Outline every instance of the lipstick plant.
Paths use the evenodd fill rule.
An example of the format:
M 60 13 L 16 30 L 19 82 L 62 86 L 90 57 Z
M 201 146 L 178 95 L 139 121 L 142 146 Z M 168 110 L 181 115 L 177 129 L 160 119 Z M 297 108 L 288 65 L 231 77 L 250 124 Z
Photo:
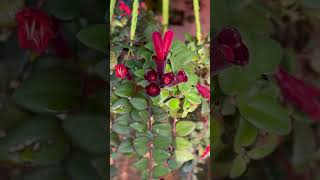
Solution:
M 112 36 L 110 54 L 114 54 L 111 70 L 111 93 L 111 120 L 110 124 L 111 142 L 111 165 L 116 165 L 123 157 L 135 160 L 130 166 L 138 170 L 142 179 L 162 179 L 172 172 L 180 171 L 179 175 L 183 179 L 189 176 L 196 176 L 203 177 L 206 159 L 210 156 L 209 107 L 209 100 L 208 96 L 209 86 L 209 56 L 208 41 L 204 40 L 201 45 L 196 45 L 196 39 L 190 36 L 187 42 L 176 40 L 174 32 L 169 29 L 163 33 L 159 31 L 161 26 L 157 20 L 151 18 L 152 13 L 141 9 L 136 22 L 132 21 L 122 27 L 114 25 L 119 19 L 116 13 L 112 22 L 114 29 Z M 129 31 L 132 31 L 132 23 L 136 23 L 136 32 L 133 40 L 128 37 Z M 136 14 L 132 13 L 132 20 Z M 128 18 L 124 16 L 120 18 Z

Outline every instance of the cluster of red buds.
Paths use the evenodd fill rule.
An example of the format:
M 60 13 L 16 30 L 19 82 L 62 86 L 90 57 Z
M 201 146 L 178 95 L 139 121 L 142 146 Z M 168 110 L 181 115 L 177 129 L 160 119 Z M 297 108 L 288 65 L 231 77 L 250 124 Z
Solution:
M 183 70 L 178 71 L 175 75 L 173 72 L 169 72 L 165 73 L 165 70 L 167 62 L 167 57 L 169 53 L 173 38 L 174 35 L 172 31 L 168 30 L 165 34 L 163 40 L 160 32 L 153 32 L 152 36 L 154 51 L 155 49 L 156 56 L 152 57 L 155 62 L 156 68 L 156 70 L 152 69 L 149 70 L 145 72 L 144 79 L 151 83 L 145 88 L 147 94 L 150 96 L 154 97 L 159 95 L 161 90 L 160 88 L 174 86 L 181 83 L 186 82 L 188 81 L 188 77 Z
M 247 47 L 243 41 L 242 40 L 241 35 L 237 29 L 231 27 L 227 27 L 223 29 L 222 29 L 220 33 L 219 33 L 212 43 L 211 48 L 212 48 L 211 55 L 213 59 L 213 74 L 217 73 L 217 71 L 221 70 L 234 64 L 234 65 L 238 65 L 242 66 L 248 64 L 249 62 L 249 51 Z

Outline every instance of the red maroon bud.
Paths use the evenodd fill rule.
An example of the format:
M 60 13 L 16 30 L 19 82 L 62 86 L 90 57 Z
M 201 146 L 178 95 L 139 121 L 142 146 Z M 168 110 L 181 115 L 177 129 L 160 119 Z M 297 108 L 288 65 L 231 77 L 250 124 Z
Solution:
M 153 82 L 157 81 L 157 76 L 158 76 L 156 71 L 153 69 L 146 71 L 145 75 L 144 76 L 145 80 L 147 80 L 149 82 Z
M 188 81 L 188 77 L 187 76 L 183 70 L 180 70 L 177 74 L 176 79 L 178 83 L 187 82 Z
M 167 72 L 169 73 L 165 73 L 162 77 L 161 83 L 165 86 L 167 86 L 171 84 L 174 80 L 174 74 L 171 72 Z
M 160 93 L 160 88 L 157 84 L 153 83 L 150 83 L 149 85 L 145 87 L 146 92 L 149 96 L 154 97 L 159 95 Z
M 202 97 L 210 100 L 210 88 L 202 85 L 198 83 L 196 86 L 197 90 L 198 90 L 199 94 L 201 94 Z
M 117 78 L 125 79 L 123 78 L 127 77 L 128 71 L 127 67 L 125 65 L 121 64 L 117 64 L 115 67 L 115 74 Z

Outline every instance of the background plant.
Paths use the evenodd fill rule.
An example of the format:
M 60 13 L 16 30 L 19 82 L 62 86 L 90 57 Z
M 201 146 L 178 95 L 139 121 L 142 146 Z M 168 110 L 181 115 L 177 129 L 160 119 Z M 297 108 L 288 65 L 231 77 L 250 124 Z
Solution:
M 264 177 L 274 179 L 302 179 L 306 178 L 315 179 L 319 178 L 318 172 L 313 170 L 317 169 L 319 145 L 317 135 L 320 128 L 313 117 L 302 112 L 304 110 L 286 102 L 279 88 L 275 75 L 279 66 L 283 67 L 292 75 L 310 84 L 318 84 L 318 73 L 314 73 L 318 59 L 313 55 L 318 53 L 318 48 L 314 45 L 315 39 L 312 34 L 318 32 L 319 18 L 318 20 L 319 5 L 318 1 L 303 0 L 299 1 L 230 1 L 217 1 L 212 7 L 214 14 L 212 20 L 212 29 L 213 37 L 216 37 L 223 27 L 230 26 L 237 28 L 248 48 L 250 55 L 249 64 L 241 67 L 234 65 L 218 72 L 214 79 L 214 103 L 212 115 L 211 137 L 214 148 L 211 155 L 215 157 L 213 161 L 213 178 L 223 178 L 230 177 L 234 178 L 259 179 Z M 315 100 L 306 98 L 303 102 L 308 103 Z M 290 86 L 292 90 L 299 86 Z
M 140 14 L 138 16 L 137 27 L 134 41 L 129 41 L 128 36 L 132 26 L 130 23 L 130 16 L 121 17 L 117 16 L 122 13 L 115 8 L 115 17 L 111 24 L 112 29 L 111 40 L 111 54 L 113 58 L 111 65 L 111 92 L 110 90 L 111 102 L 111 158 L 116 161 L 121 155 L 125 155 L 129 157 L 135 157 L 134 167 L 141 172 L 141 179 L 155 179 L 163 177 L 172 171 L 179 169 L 181 173 L 182 178 L 186 177 L 199 176 L 204 162 L 200 157 L 209 143 L 210 132 L 208 128 L 210 125 L 209 116 L 209 105 L 208 100 L 201 97 L 196 88 L 196 83 L 210 84 L 209 73 L 209 59 L 208 38 L 203 38 L 203 45 L 197 45 L 196 39 L 191 36 L 187 36 L 187 42 L 173 41 L 169 57 L 170 63 L 166 67 L 166 72 L 172 71 L 177 73 L 181 68 L 185 71 L 188 77 L 188 82 L 175 86 L 162 88 L 160 95 L 152 98 L 145 94 L 144 87 L 148 84 L 144 77 L 145 72 L 151 67 L 155 69 L 154 61 L 151 59 L 154 52 L 151 39 L 152 32 L 161 30 L 160 23 L 154 19 L 154 14 L 149 11 L 140 10 Z M 115 64 L 120 63 L 125 65 L 133 75 L 133 80 L 121 79 L 115 77 L 114 72 Z

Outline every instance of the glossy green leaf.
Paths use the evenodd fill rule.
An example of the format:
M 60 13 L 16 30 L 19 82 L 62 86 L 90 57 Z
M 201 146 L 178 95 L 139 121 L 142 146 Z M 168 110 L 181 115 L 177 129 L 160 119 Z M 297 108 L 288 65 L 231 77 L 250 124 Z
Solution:
M 190 92 L 186 94 L 185 93 L 185 97 L 190 103 L 195 104 L 200 104 L 201 102 L 201 96 L 194 92 Z
M 147 124 L 144 123 L 144 124 L 136 122 L 132 123 L 130 125 L 131 129 L 132 128 L 139 132 L 146 132 L 147 130 Z
M 234 148 L 236 152 L 240 152 L 241 147 L 248 146 L 255 142 L 256 138 L 258 134 L 258 130 L 251 124 L 248 122 L 243 118 L 241 118 L 237 130 L 235 137 L 234 144 Z
M 179 121 L 178 123 L 177 121 L 176 128 L 176 134 L 179 136 L 186 136 L 188 135 L 195 129 L 196 125 L 194 122 L 190 121 Z
M 132 167 L 136 168 L 136 169 L 141 171 L 147 169 L 148 167 L 149 159 L 147 158 L 142 158 L 140 159 L 132 165 L 134 166 Z
M 118 151 L 121 153 L 130 153 L 134 152 L 133 146 L 132 145 L 132 141 L 129 139 L 125 139 L 127 140 L 122 141 L 120 145 L 119 146 Z
M 129 99 L 130 102 L 135 109 L 139 110 L 143 110 L 147 108 L 147 101 L 145 99 L 141 98 L 133 98 Z
M 119 124 L 119 125 L 128 126 L 128 125 L 131 120 L 131 118 L 130 113 L 126 113 L 126 114 L 121 115 L 116 118 L 115 121 L 115 122 Z
M 119 124 L 120 123 L 114 123 L 112 126 L 112 131 L 116 132 L 117 134 L 121 134 L 125 135 L 130 133 L 130 128 L 128 126 Z
M 256 95 L 250 99 L 242 98 L 244 99 L 238 98 L 238 105 L 240 112 L 244 117 L 246 119 L 255 126 L 266 131 L 275 133 L 283 135 L 289 133 L 291 129 L 290 118 L 289 120 L 288 111 L 278 103 L 276 99 L 266 94 L 261 93 Z
M 170 156 L 170 155 L 167 151 L 159 149 L 154 149 L 153 152 L 153 158 L 155 162 L 159 164 L 167 160 Z
M 182 137 L 176 137 L 175 142 L 175 146 L 177 150 L 181 150 L 188 149 L 192 148 L 193 144 L 186 139 Z
M 69 152 L 70 147 L 66 138 L 61 128 L 60 129 L 59 119 L 51 117 L 41 116 L 39 117 L 34 117 L 30 118 L 26 121 L 16 128 L 5 137 L 7 138 L 0 139 L 0 160 L 3 161 L 20 164 L 28 163 L 31 165 L 46 165 L 55 163 L 61 161 L 66 157 Z
M 171 50 L 173 54 L 172 54 L 170 59 L 171 65 L 173 72 L 176 72 L 180 70 L 180 69 L 184 69 L 184 65 L 185 67 L 192 59 L 193 55 L 192 51 L 189 50 L 184 44 L 179 41 L 174 41 L 172 44 Z
M 153 175 L 156 179 L 157 178 L 167 175 L 170 171 L 170 169 L 162 165 L 158 165 L 154 167 L 153 168 Z
M 132 83 L 130 82 L 125 82 L 121 84 L 117 87 L 116 86 L 116 91 L 115 89 L 114 94 L 120 97 L 132 97 L 134 93 L 134 87 Z
M 108 50 L 108 43 L 109 43 L 107 27 L 105 24 L 96 24 L 98 25 L 93 25 L 84 29 L 81 30 L 77 35 L 77 37 L 81 42 L 89 47 L 93 48 L 102 52 L 107 52 Z
M 239 177 L 240 176 L 246 171 L 247 167 L 247 163 L 245 159 L 240 155 L 239 155 L 234 159 L 230 173 L 230 177 L 233 178 Z
M 254 148 L 248 152 L 248 156 L 252 159 L 258 160 L 264 158 L 270 154 L 275 150 L 278 145 L 278 137 L 274 135 L 268 135 L 267 138 L 266 136 L 264 141 L 263 141 Z
M 189 151 L 191 150 L 175 150 L 175 157 L 178 164 L 181 164 L 187 161 L 194 159 L 194 157 L 192 153 L 192 152 Z
M 147 137 L 138 137 L 140 138 L 136 138 L 134 141 L 134 147 L 137 153 L 142 156 L 146 154 L 148 151 L 148 143 L 149 141 Z
M 38 72 L 32 73 L 30 77 L 22 83 L 22 85 L 14 92 L 13 97 L 16 103 L 32 111 L 39 113 L 56 113 L 69 110 L 73 106 L 78 104 L 80 100 L 81 92 L 81 86 L 78 78 L 75 73 L 70 72 L 62 70 L 50 70 L 52 71 Z
M 166 102 L 167 107 L 172 111 L 176 111 L 180 109 L 180 100 L 176 98 L 174 98 L 170 99 L 170 100 Z
M 168 123 L 159 123 L 161 124 L 157 124 L 153 125 L 152 129 L 157 135 L 166 136 L 171 136 L 172 132 L 172 126 Z
M 121 114 L 125 114 L 130 112 L 132 109 L 132 108 L 131 104 L 130 104 L 128 99 L 118 99 L 113 105 L 112 103 L 111 109 L 113 113 Z
M 63 126 L 66 132 L 72 140 L 75 145 L 90 153 L 103 154 L 107 152 L 107 144 L 108 140 L 106 137 L 106 133 L 107 131 L 105 126 L 106 122 L 105 116 L 101 115 L 85 114 L 75 114 L 70 116 L 63 120 Z
M 172 140 L 171 136 L 162 136 L 158 135 L 160 136 L 156 136 L 154 140 L 154 147 L 161 149 L 165 149 L 169 147 L 169 145 L 171 145 Z

